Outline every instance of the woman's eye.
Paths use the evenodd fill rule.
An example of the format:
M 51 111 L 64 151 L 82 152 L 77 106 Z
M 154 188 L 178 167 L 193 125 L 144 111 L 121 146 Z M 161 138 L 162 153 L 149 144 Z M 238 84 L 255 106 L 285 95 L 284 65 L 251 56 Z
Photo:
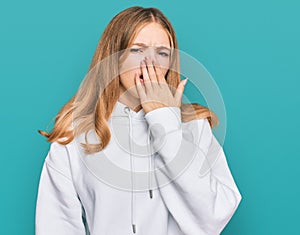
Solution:
M 135 53 L 140 52 L 141 52 L 143 51 L 139 48 L 131 48 L 130 51 L 131 52 Z
M 159 52 L 159 56 L 160 55 L 164 57 L 168 57 L 170 55 L 168 53 L 164 52 Z

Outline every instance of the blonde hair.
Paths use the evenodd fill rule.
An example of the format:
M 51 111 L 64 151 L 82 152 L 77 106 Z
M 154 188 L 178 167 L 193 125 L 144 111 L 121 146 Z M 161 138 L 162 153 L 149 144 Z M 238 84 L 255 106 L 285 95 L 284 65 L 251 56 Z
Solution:
M 178 46 L 175 32 L 171 24 L 161 11 L 156 8 L 146 8 L 135 6 L 126 9 L 122 11 L 111 20 L 102 34 L 88 70 L 87 77 L 82 84 L 75 95 L 61 108 L 55 119 L 55 123 L 52 131 L 48 133 L 41 130 L 37 130 L 40 134 L 46 137 L 48 142 L 52 142 L 56 141 L 61 144 L 65 145 L 71 142 L 79 133 L 85 133 L 85 138 L 87 143 L 87 135 L 90 130 L 94 130 L 100 140 L 99 144 L 80 143 L 87 154 L 98 152 L 107 146 L 111 137 L 111 133 L 107 121 L 110 117 L 115 105 L 119 98 L 120 91 L 119 86 L 119 73 L 118 69 L 119 59 L 119 52 L 126 49 L 132 42 L 142 27 L 149 23 L 155 22 L 161 25 L 165 29 L 168 34 L 172 48 L 178 49 Z M 187 122 L 196 119 L 207 118 L 211 127 L 218 125 L 218 119 L 216 115 L 206 107 L 194 103 L 192 104 L 181 104 L 181 111 L 182 121 Z M 176 88 L 180 82 L 179 63 L 179 57 L 175 50 L 172 62 L 173 69 L 169 69 L 166 75 L 167 84 L 171 87 Z M 75 129 L 70 128 L 75 122 L 78 124 Z

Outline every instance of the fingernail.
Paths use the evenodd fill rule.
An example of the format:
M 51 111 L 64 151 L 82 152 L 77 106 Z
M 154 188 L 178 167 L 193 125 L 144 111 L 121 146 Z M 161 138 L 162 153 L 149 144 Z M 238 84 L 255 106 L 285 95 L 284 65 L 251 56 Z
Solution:
M 186 84 L 188 80 L 188 78 L 187 78 L 185 79 L 184 80 L 183 85 L 187 85 Z

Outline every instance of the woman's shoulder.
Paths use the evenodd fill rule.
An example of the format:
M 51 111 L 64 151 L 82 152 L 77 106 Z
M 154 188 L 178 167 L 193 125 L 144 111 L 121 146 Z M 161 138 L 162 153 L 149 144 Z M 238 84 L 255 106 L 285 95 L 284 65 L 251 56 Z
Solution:
M 49 149 L 47 155 L 45 159 L 45 163 L 52 168 L 64 175 L 70 179 L 71 179 L 70 166 L 70 160 L 69 156 L 68 145 L 70 145 L 70 143 L 65 145 L 60 143 L 58 142 L 60 141 L 55 141 L 50 143 Z
M 209 122 L 207 118 L 197 118 L 199 119 L 194 119 L 187 122 L 182 122 L 182 124 L 183 136 L 188 140 L 199 146 L 202 150 L 203 149 L 207 150 L 210 144 L 213 137 L 213 134 L 212 129 Z
M 211 130 L 211 127 L 208 118 L 204 117 L 200 118 L 199 118 L 187 121 L 182 121 L 182 124 L 183 128 L 193 131 L 196 131 L 203 130 L 203 128 L 210 130 Z

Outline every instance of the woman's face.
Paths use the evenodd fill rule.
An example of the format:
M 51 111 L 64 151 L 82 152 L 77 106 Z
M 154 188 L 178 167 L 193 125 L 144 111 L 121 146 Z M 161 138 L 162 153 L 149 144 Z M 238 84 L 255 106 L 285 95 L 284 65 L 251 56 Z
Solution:
M 133 96 L 138 98 L 137 90 L 136 90 L 134 77 L 136 72 L 140 75 L 140 78 L 142 78 L 142 72 L 140 63 L 146 56 L 158 63 L 160 68 L 165 76 L 167 72 L 170 65 L 170 41 L 168 35 L 165 30 L 157 23 L 149 23 L 141 29 L 132 43 L 123 55 L 127 56 L 123 62 L 119 64 L 120 74 L 120 84 L 121 92 L 125 91 L 129 92 Z

